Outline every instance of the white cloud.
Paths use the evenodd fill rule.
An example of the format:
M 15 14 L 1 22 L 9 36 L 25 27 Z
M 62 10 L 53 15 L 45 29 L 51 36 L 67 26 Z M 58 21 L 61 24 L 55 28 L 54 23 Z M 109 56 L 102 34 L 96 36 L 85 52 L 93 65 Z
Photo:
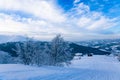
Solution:
M 73 16 L 71 18 L 73 23 L 76 23 L 76 27 L 77 26 L 80 28 L 92 31 L 94 32 L 95 31 L 96 33 L 96 29 L 98 31 L 106 29 L 106 30 L 112 27 L 115 27 L 118 22 L 117 18 L 110 18 L 104 15 L 102 14 L 104 13 L 92 11 L 91 12 L 89 6 L 82 3 L 78 3 L 80 4 L 76 4 L 74 8 L 71 9 L 70 14 L 71 15 Z
M 46 40 L 51 39 L 54 35 L 59 33 L 63 34 L 66 39 L 70 40 L 74 40 L 87 39 L 87 38 L 90 39 L 94 38 L 99 35 L 102 39 L 102 37 L 107 37 L 102 35 L 97 32 L 98 31 L 106 30 L 112 27 L 115 27 L 117 23 L 118 25 L 118 20 L 117 18 L 113 18 L 111 19 L 107 17 L 100 12 L 96 12 L 90 11 L 90 7 L 89 6 L 84 4 L 85 3 L 79 3 L 80 0 L 75 0 L 74 2 L 74 6 L 71 10 L 66 13 L 65 12 L 63 13 L 62 9 L 58 8 L 58 6 L 49 0 L 0 0 L 0 10 L 11 11 L 19 11 L 24 13 L 34 15 L 27 18 L 24 16 L 20 17 L 22 16 L 13 12 L 13 14 L 7 14 L 3 12 L 0 13 L 0 34 L 11 34 L 26 35 L 32 37 L 34 37 Z M 94 35 L 95 34 L 97 35 Z M 87 37 L 84 37 L 85 36 Z
M 74 3 L 75 4 L 81 1 L 79 0 L 75 0 Z
M 11 15 L 3 14 L 5 13 L 0 13 L 0 34 L 4 34 L 9 35 L 9 34 L 14 35 L 12 34 L 17 35 L 26 35 L 31 37 L 42 38 L 45 40 L 46 39 L 48 40 L 49 39 L 56 34 L 61 33 L 67 33 L 67 29 L 66 31 L 65 28 L 63 28 L 58 25 L 59 23 L 58 24 L 54 24 L 50 22 L 45 20 L 41 20 L 37 19 L 37 21 L 35 18 L 35 20 L 31 18 L 24 18 L 16 17 Z
M 76 17 L 76 16 L 80 16 L 85 14 L 89 12 L 90 10 L 89 6 L 88 6 L 83 3 L 78 3 L 80 4 L 74 4 L 74 6 L 70 11 L 72 14 L 73 15 Z
M 47 0 L 0 0 L 0 9 L 7 10 L 11 10 L 22 11 L 33 15 L 42 19 L 48 20 L 52 22 L 63 22 L 65 19 L 64 14 L 63 16 L 61 11 L 58 11 L 58 8 L 49 1 Z
M 115 24 L 115 19 L 112 19 L 106 18 L 102 16 L 98 19 L 99 20 L 93 21 L 93 22 L 90 26 L 89 24 L 89 28 L 88 26 L 87 29 L 92 30 L 99 30 L 108 29 L 114 26 L 115 26 L 116 22 Z
M 0 14 L 0 32 L 5 32 L 3 31 L 8 32 L 27 32 L 25 31 L 29 29 L 26 28 L 26 24 L 21 23 L 14 20 L 13 17 L 9 16 L 10 15 Z

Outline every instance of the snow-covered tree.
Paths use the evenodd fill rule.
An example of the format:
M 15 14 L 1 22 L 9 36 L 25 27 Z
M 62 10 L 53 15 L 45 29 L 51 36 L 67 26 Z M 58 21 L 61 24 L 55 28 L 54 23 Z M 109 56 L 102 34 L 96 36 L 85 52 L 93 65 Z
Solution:
M 0 52 L 0 64 L 5 64 L 14 62 L 12 60 L 12 58 L 9 54 L 9 53 L 1 51 Z
M 40 44 L 36 42 L 34 45 L 36 46 L 33 52 L 35 52 L 32 54 L 35 54 L 31 57 L 33 57 L 32 60 L 32 64 L 39 66 L 43 65 L 45 57 L 44 59 L 43 55 L 44 56 L 43 52 L 44 48 L 43 50 L 43 45 Z
M 50 46 L 47 42 L 44 46 L 43 54 L 44 60 L 44 65 L 52 65 L 52 60 L 51 62 L 52 58 Z
M 60 64 L 64 63 L 68 64 L 70 61 L 71 56 L 69 44 L 65 41 L 64 41 L 63 37 L 60 36 L 62 35 L 58 35 L 52 40 L 51 45 L 51 58 L 52 56 L 51 60 L 53 65 L 57 66 L 58 65 L 62 65 Z
M 29 39 L 26 39 L 28 40 L 20 44 L 16 44 L 17 51 L 16 49 L 16 51 L 20 59 L 23 64 L 28 65 L 32 63 L 33 57 L 35 53 L 36 47 L 33 40 Z

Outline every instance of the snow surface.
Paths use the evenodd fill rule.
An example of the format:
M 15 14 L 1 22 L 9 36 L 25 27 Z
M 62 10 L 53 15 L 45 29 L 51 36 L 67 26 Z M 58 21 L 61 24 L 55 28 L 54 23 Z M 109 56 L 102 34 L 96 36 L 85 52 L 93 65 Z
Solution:
M 45 67 L 39 67 L 27 66 L 20 64 L 0 64 L 0 80 L 120 80 L 120 62 L 118 62 L 116 58 L 108 56 L 104 56 L 96 55 L 97 56 L 89 57 L 85 56 L 83 57 L 79 60 L 73 60 L 71 65 L 68 67 L 49 67 L 43 66 Z

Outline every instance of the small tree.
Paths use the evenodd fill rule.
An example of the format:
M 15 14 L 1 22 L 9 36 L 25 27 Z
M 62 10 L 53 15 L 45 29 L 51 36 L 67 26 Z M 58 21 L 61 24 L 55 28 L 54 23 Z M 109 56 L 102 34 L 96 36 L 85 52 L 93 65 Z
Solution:
M 40 66 L 44 64 L 44 58 L 45 60 L 44 55 L 46 54 L 43 54 L 44 48 L 43 49 L 44 45 L 42 45 L 36 42 L 35 44 L 36 48 L 34 49 L 34 53 L 32 61 L 34 65 Z
M 29 39 L 26 39 L 28 40 L 24 42 L 20 44 L 21 43 L 17 44 L 16 45 L 17 50 L 16 51 L 20 59 L 23 64 L 27 65 L 31 64 L 33 59 L 33 55 L 35 54 L 36 47 L 34 43 L 35 42 Z
M 68 63 L 69 63 L 71 56 L 69 44 L 66 42 L 64 40 L 61 36 L 62 35 L 58 35 L 52 40 L 51 45 L 51 50 L 52 60 L 51 60 L 53 65 L 57 66 L 55 65 L 61 65 L 63 62 L 67 64 Z
M 42 53 L 43 59 L 44 57 L 43 61 L 43 65 L 52 65 L 52 61 L 51 63 L 52 58 L 50 46 L 49 44 L 45 43 L 44 48 Z

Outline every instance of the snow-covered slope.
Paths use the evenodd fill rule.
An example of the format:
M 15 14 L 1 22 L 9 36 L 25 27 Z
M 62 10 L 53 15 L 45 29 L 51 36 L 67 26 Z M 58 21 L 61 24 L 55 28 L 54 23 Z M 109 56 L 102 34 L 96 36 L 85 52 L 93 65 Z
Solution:
M 74 60 L 72 61 L 72 65 L 68 67 L 38 67 L 27 66 L 19 64 L 1 64 L 0 67 L 0 80 L 120 80 L 120 63 L 113 57 L 105 56 L 101 56 L 97 55 L 92 57 L 86 57 L 88 56 L 83 57 L 79 60 Z

